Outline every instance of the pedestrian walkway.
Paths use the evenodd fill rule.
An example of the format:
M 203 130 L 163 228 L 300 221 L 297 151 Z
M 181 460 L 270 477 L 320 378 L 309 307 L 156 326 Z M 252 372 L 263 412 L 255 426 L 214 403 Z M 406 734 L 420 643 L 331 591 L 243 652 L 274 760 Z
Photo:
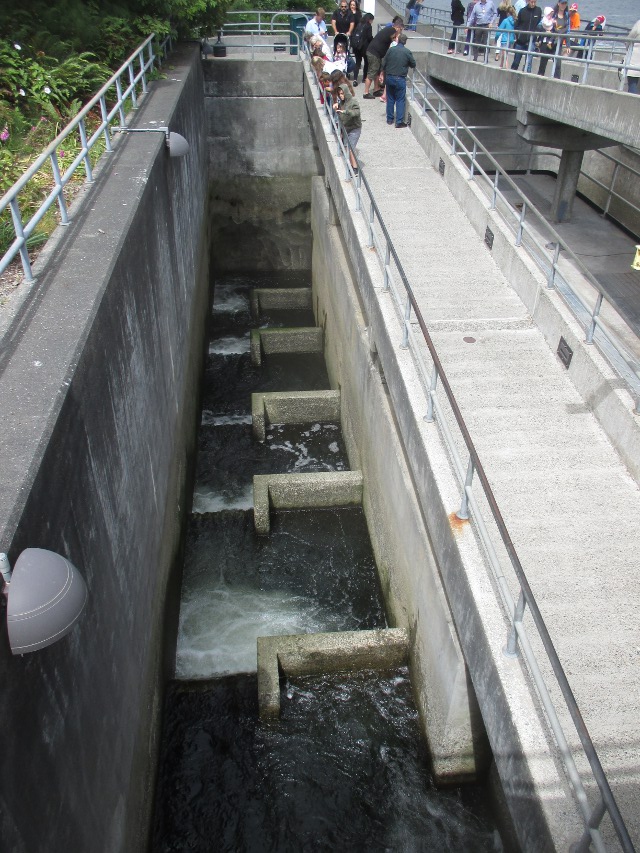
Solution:
M 410 131 L 387 126 L 383 104 L 360 99 L 365 125 L 358 149 L 360 161 L 436 346 L 518 552 L 634 841 L 640 847 L 640 815 L 637 805 L 640 777 L 640 622 L 637 616 L 637 571 L 640 548 L 640 490 L 568 377 L 567 372 L 530 318 L 524 306 Z

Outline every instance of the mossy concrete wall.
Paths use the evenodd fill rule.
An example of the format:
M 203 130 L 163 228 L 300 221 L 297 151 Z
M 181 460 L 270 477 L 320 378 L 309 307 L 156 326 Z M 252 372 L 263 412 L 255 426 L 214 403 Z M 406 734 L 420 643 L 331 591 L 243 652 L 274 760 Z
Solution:
M 153 83 L 134 120 L 140 126 L 167 124 L 188 139 L 191 148 L 184 159 L 170 159 L 161 133 L 134 134 L 119 140 L 114 153 L 103 158 L 96 184 L 73 210 L 72 223 L 49 247 L 47 261 L 38 264 L 38 279 L 4 337 L 0 377 L 2 480 L 0 484 L 0 550 L 8 550 L 13 561 L 27 545 L 48 548 L 67 556 L 86 578 L 89 597 L 85 613 L 70 635 L 46 650 L 12 658 L 5 635 L 0 637 L 1 709 L 3 745 L 0 767 L 0 834 L 2 849 L 14 853 L 124 852 L 145 850 L 151 808 L 164 671 L 171 670 L 177 618 L 168 602 L 176 591 L 182 523 L 190 495 L 189 459 L 193 457 L 208 300 L 207 170 L 199 47 L 192 44 L 176 49 L 165 66 L 166 78 Z
M 309 126 L 302 88 L 303 69 L 300 60 L 216 59 L 204 61 L 206 129 L 209 149 L 210 212 L 212 224 L 212 259 L 216 270 L 223 272 L 284 269 L 303 270 L 311 267 L 310 216 L 310 177 L 318 173 L 319 167 Z

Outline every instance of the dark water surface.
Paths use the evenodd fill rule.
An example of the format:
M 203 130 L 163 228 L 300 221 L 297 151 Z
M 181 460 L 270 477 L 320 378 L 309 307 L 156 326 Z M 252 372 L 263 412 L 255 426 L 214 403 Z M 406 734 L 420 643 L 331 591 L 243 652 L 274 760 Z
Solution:
M 257 319 L 250 317 L 250 287 L 299 286 L 308 282 L 298 276 L 231 277 L 216 283 L 211 337 L 203 387 L 203 404 L 193 508 L 188 526 L 180 611 L 176 674 L 167 694 L 152 846 L 152 852 L 189 851 L 196 853 L 287 851 L 502 851 L 485 792 L 481 785 L 437 792 L 429 774 L 429 756 L 421 736 L 407 672 L 289 680 L 284 689 L 281 719 L 264 725 L 257 714 L 256 638 L 260 636 L 368 629 L 386 626 L 384 607 L 364 514 L 360 507 L 273 513 L 269 537 L 255 535 L 251 478 L 258 473 L 348 470 L 348 459 L 338 423 L 268 427 L 264 443 L 253 438 L 251 422 L 252 391 L 329 389 L 330 385 L 321 355 L 269 356 L 259 368 L 250 364 L 249 330 L 267 324 L 313 325 L 308 312 L 282 312 Z
M 258 718 L 256 676 L 235 676 L 197 685 L 172 684 L 168 695 L 158 805 L 152 848 L 155 853 L 174 851 L 246 851 L 252 853 L 267 851 L 434 851 L 502 851 L 501 841 L 491 822 L 488 801 L 479 786 L 437 792 L 429 776 L 427 751 L 421 738 L 406 670 L 387 676 L 363 672 L 356 676 L 295 679 L 287 683 L 280 721 L 263 725 Z

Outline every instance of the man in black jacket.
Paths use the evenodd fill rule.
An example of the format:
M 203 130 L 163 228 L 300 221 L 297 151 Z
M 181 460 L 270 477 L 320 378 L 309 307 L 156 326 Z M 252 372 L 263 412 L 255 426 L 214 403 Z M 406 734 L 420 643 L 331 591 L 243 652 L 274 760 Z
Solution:
M 363 96 L 366 100 L 382 94 L 383 90 L 380 84 L 371 95 L 369 92 L 372 81 L 380 75 L 382 60 L 385 56 L 392 42 L 396 37 L 404 28 L 404 22 L 402 16 L 397 16 L 393 18 L 391 26 L 385 26 L 379 31 L 370 43 L 367 50 L 367 55 L 368 69 L 365 81 L 365 92 Z
M 416 67 L 416 61 L 411 51 L 406 47 L 407 37 L 405 33 L 398 33 L 397 38 L 397 46 L 388 51 L 382 62 L 385 73 L 386 89 L 386 119 L 388 125 L 394 125 L 394 106 L 396 128 L 404 128 L 408 126 L 405 120 L 406 94 L 406 81 L 408 70 Z
M 517 17 L 515 28 L 516 30 L 531 31 L 535 31 L 540 23 L 542 16 L 542 11 L 536 4 L 536 0 L 528 0 L 527 5 L 520 10 Z M 515 42 L 515 49 L 514 58 L 511 67 L 512 70 L 518 70 L 520 62 L 524 53 L 528 49 L 531 42 L 531 36 L 525 32 L 518 35 Z M 531 57 L 529 56 L 527 60 L 526 68 L 527 72 L 531 70 Z

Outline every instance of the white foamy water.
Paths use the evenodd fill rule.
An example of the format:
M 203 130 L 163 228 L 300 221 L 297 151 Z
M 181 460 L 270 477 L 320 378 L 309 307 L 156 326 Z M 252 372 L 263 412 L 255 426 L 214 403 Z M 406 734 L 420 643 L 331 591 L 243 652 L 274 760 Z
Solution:
M 252 423 L 252 414 L 222 415 L 216 415 L 209 410 L 203 409 L 201 417 L 201 425 L 206 426 L 248 425 Z
M 197 514 L 210 513 L 226 510 L 247 510 L 253 508 L 253 485 L 249 482 L 241 493 L 232 496 L 228 496 L 204 487 L 195 486 L 193 499 L 192 512 Z
M 245 334 L 240 336 L 236 335 L 223 336 L 209 342 L 209 355 L 218 354 L 223 355 L 248 353 L 250 350 L 250 334 Z
M 213 312 L 217 314 L 222 313 L 224 314 L 233 313 L 249 310 L 249 299 L 247 287 L 243 285 L 233 284 L 226 284 L 224 285 L 216 285 L 214 296 Z
M 273 443 L 269 445 L 269 449 L 287 452 L 296 458 L 293 467 L 294 472 L 300 471 L 312 466 L 317 470 L 323 468 L 328 471 L 333 470 L 333 466 L 314 457 L 309 455 L 308 449 L 304 443 L 293 443 L 289 441 L 285 441 L 281 443 Z
M 282 591 L 263 592 L 248 588 L 233 588 L 222 584 L 217 588 L 201 588 L 191 590 L 184 595 L 181 603 L 176 664 L 176 677 L 183 679 L 208 678 L 224 674 L 255 672 L 257 668 L 256 641 L 259 636 L 269 636 L 339 630 L 341 626 L 338 617 L 321 607 L 312 599 Z

